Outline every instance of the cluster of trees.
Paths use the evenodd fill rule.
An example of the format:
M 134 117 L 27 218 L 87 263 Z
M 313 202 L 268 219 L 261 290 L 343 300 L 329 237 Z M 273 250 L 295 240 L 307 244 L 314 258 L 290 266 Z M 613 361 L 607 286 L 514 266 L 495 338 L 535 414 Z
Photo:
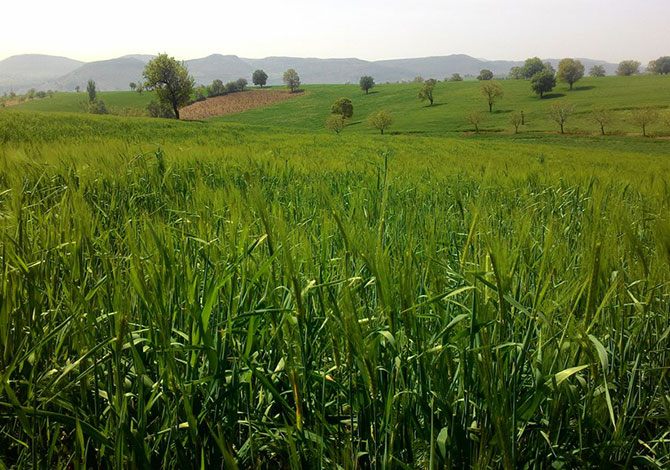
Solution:
M 43 99 L 47 97 L 53 98 L 55 92 L 51 90 L 44 91 L 31 88 L 25 94 L 19 95 L 13 91 L 9 92 L 5 92 L 0 98 L 0 107 L 4 107 L 8 105 L 16 102 L 21 103 L 30 100 L 39 99 Z
M 354 106 L 352 100 L 346 97 L 342 97 L 335 101 L 330 107 L 331 115 L 326 119 L 325 128 L 338 134 L 345 128 L 347 120 L 351 119 L 354 113 Z M 368 125 L 373 128 L 380 131 L 381 134 L 392 125 L 393 119 L 390 113 L 384 110 L 380 110 L 370 114 L 367 119 Z M 362 76 L 359 82 L 361 89 L 367 93 L 374 85 L 374 79 L 369 76 Z M 435 80 L 427 80 L 422 88 L 432 84 L 434 88 Z
M 670 74 L 670 56 L 662 56 L 655 60 L 650 61 L 647 67 L 647 72 L 658 75 L 666 75 Z
M 236 79 L 225 84 L 219 79 L 215 79 L 209 87 L 203 87 L 208 97 L 214 97 L 237 92 L 244 91 L 248 84 L 247 80 L 243 78 Z M 201 99 L 204 99 L 204 94 L 201 89 Z M 197 93 L 195 98 L 198 98 Z

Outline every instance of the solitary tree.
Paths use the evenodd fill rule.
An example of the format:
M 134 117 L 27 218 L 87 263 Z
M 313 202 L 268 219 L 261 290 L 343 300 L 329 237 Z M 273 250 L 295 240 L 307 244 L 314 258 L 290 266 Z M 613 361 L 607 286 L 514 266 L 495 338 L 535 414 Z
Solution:
M 619 63 L 616 73 L 621 76 L 628 76 L 633 75 L 639 73 L 640 62 L 633 60 L 626 60 Z
M 631 122 L 637 126 L 642 128 L 643 136 L 647 137 L 647 127 L 651 124 L 655 123 L 659 117 L 659 113 L 655 109 L 648 107 L 644 107 L 632 111 L 630 116 Z
M 373 112 L 368 118 L 368 122 L 371 127 L 380 131 L 383 136 L 385 130 L 392 125 L 393 121 L 392 116 L 388 111 L 382 110 L 381 111 Z
M 291 68 L 286 71 L 283 76 L 283 81 L 288 89 L 293 93 L 299 88 L 300 84 L 300 79 L 296 71 Z
M 606 134 L 605 128 L 612 122 L 613 118 L 613 113 L 608 109 L 601 107 L 595 109 L 592 113 L 592 119 L 599 125 L 601 132 L 601 136 Z
M 664 75 L 670 74 L 670 56 L 664 56 L 650 62 L 647 68 L 647 71 L 653 74 Z
M 131 91 L 135 91 L 136 87 L 137 89 L 137 84 L 134 82 L 130 82 L 129 85 L 129 89 L 130 87 Z
M 541 58 L 536 57 L 526 59 L 524 65 L 521 70 L 523 78 L 529 79 L 539 72 L 543 71 L 545 69 L 545 65 L 542 63 Z
M 267 83 L 268 75 L 261 69 L 257 69 L 259 70 L 254 71 L 252 77 L 252 82 L 253 84 L 262 88 Z
M 487 69 L 482 69 L 477 77 L 477 79 L 481 81 L 492 80 L 494 76 L 493 72 Z
M 542 98 L 543 98 L 544 94 L 550 91 L 554 88 L 556 84 L 556 80 L 553 72 L 546 69 L 542 71 L 535 74 L 531 79 L 531 87 L 534 92 Z
M 602 77 L 606 76 L 606 71 L 603 65 L 595 65 L 590 69 L 589 74 L 592 77 Z
M 573 84 L 584 76 L 584 65 L 578 60 L 567 58 L 561 60 L 558 65 L 558 73 L 557 75 L 560 80 L 569 84 L 571 91 L 573 88 Z
M 484 118 L 484 116 L 481 112 L 477 111 L 472 111 L 465 116 L 465 120 L 474 126 L 475 130 L 475 133 L 479 133 L 479 125 L 483 122 Z
M 337 115 L 341 116 L 344 120 L 352 117 L 354 109 L 353 104 L 351 100 L 343 97 L 337 100 L 331 107 L 331 113 Z
M 564 126 L 567 120 L 574 110 L 573 106 L 569 104 L 560 102 L 552 105 L 549 112 L 549 117 L 559 125 L 561 134 L 564 134 Z
M 515 134 L 519 133 L 518 132 L 519 127 L 521 126 L 523 122 L 522 115 L 519 113 L 514 113 L 510 115 L 510 117 L 509 122 L 513 125 L 515 130 Z
M 330 115 L 326 120 L 325 125 L 326 129 L 334 132 L 338 134 L 342 131 L 345 126 L 345 121 L 342 115 Z
M 193 90 L 194 82 L 193 77 L 189 75 L 188 70 L 184 63 L 180 62 L 164 53 L 149 61 L 146 65 L 143 74 L 145 81 L 145 88 L 155 90 L 158 98 L 160 102 L 169 104 L 172 108 L 176 119 L 179 119 L 179 108 L 185 105 L 190 101 Z
M 140 83 L 141 84 L 138 84 L 136 91 L 138 92 L 141 96 L 144 90 L 144 86 Z
M 434 102 L 434 89 L 436 84 L 436 80 L 432 79 L 428 79 L 430 80 L 425 81 L 421 87 L 418 93 L 418 98 L 422 101 L 429 101 L 429 106 L 432 106 Z
M 487 99 L 487 101 L 489 108 L 489 112 L 492 113 L 493 104 L 504 96 L 503 90 L 497 82 L 493 82 L 482 83 L 481 90 L 482 95 Z
M 454 82 L 456 82 L 463 81 L 463 80 L 462 76 L 458 73 L 454 73 L 449 79 L 449 81 Z
M 94 80 L 90 79 L 89 79 L 87 83 L 87 91 L 89 99 L 89 103 L 93 103 L 96 99 L 96 84 Z
M 361 89 L 365 91 L 367 95 L 368 94 L 370 89 L 372 89 L 375 85 L 375 83 L 373 77 L 369 76 L 364 76 L 360 78 L 360 82 L 359 82 Z
M 424 78 L 421 76 L 417 76 L 413 78 L 412 82 L 415 83 L 422 83 L 424 82 Z
M 75 92 L 78 93 L 79 93 L 81 88 L 80 87 L 78 84 L 76 87 L 75 85 Z

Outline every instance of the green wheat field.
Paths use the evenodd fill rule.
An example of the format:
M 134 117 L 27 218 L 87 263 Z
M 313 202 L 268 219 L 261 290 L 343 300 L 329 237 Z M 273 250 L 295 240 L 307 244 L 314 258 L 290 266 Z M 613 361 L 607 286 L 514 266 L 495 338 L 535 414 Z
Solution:
M 584 88 L 542 101 L 532 96 L 527 82 L 501 83 L 506 92 L 484 129 L 506 132 L 467 135 L 466 111 L 488 109 L 475 83 L 438 84 L 432 109 L 417 101 L 415 85 L 382 85 L 366 96 L 356 86 L 306 87 L 309 94 L 265 108 L 203 122 L 77 114 L 77 94 L 69 93 L 0 110 L 0 469 L 416 469 L 669 469 L 670 465 L 670 141 L 661 121 L 651 128 L 655 138 L 637 136 L 625 113 L 640 105 L 669 105 L 668 77 L 630 77 L 630 94 L 619 78 L 584 79 Z M 352 123 L 338 136 L 322 129 L 331 101 L 350 95 L 356 108 Z M 546 116 L 545 107 L 560 99 L 576 105 L 571 135 L 561 136 Z M 601 136 L 586 114 L 600 103 L 616 111 L 615 135 Z M 379 107 L 394 113 L 393 135 L 381 135 L 365 126 L 365 116 Z M 506 111 L 525 109 L 531 126 L 518 135 L 510 134 Z M 118 93 L 119 106 L 146 106 L 148 95 Z

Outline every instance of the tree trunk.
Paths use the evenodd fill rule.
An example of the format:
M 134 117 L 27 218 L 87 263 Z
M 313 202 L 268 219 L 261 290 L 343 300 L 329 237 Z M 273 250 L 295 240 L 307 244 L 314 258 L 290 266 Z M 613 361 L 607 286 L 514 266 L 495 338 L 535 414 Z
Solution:
M 430 100 L 430 106 L 434 105 L 433 104 L 433 98 L 430 98 L 429 102 Z
M 381 133 L 382 136 L 384 133 L 384 129 L 382 129 L 384 128 L 380 129 Z
M 605 135 L 604 125 L 601 124 L 601 135 Z
M 573 84 L 574 83 L 570 82 L 570 90 L 573 90 Z
M 173 109 L 177 120 L 179 120 L 180 119 L 179 110 L 176 104 L 173 104 Z
M 489 103 L 489 112 L 492 113 L 492 104 L 494 103 L 490 102 Z
M 366 95 L 369 94 L 369 90 L 367 87 L 366 89 L 365 92 L 366 90 Z
M 646 137 L 646 125 L 643 124 L 642 127 L 643 132 L 643 136 Z
M 561 134 L 564 134 L 564 128 L 563 123 L 560 123 L 560 128 Z

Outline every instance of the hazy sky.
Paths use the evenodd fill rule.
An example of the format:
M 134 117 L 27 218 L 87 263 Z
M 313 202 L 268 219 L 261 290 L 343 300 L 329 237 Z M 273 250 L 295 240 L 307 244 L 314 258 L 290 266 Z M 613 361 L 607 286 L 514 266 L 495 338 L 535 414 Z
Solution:
M 2 6 L 3 21 L 0 30 L 0 59 L 23 52 L 62 55 L 81 60 L 107 59 L 127 54 L 166 52 L 182 60 L 220 53 L 255 58 L 276 55 L 307 57 L 356 57 L 369 60 L 463 53 L 487 59 L 520 59 L 537 55 L 544 58 L 585 57 L 615 61 L 632 58 L 645 62 L 661 55 L 670 55 L 670 0 L 458 0 L 398 1 L 332 0 L 328 1 L 260 0 L 248 2 L 224 0 L 200 0 L 173 6 L 174 1 L 115 0 L 109 2 L 34 0 L 26 4 L 11 0 Z

